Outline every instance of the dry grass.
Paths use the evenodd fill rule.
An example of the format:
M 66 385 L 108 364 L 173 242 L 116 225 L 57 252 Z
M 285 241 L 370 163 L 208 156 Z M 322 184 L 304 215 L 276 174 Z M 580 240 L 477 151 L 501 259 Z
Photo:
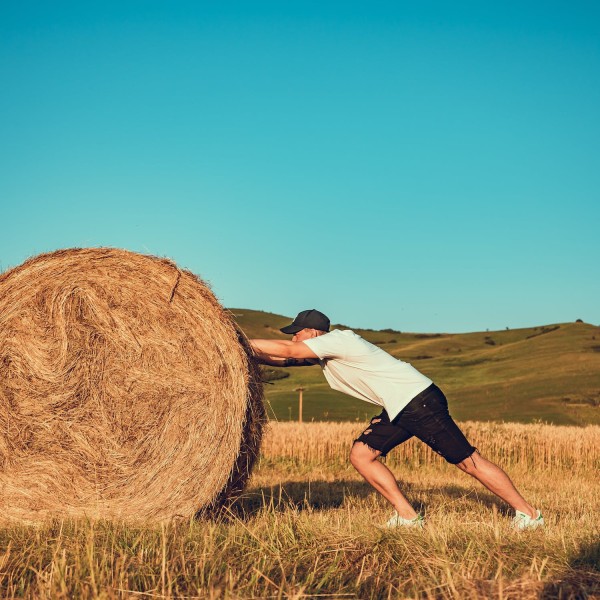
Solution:
M 258 450 L 263 414 L 261 385 L 244 337 L 206 285 L 190 272 L 183 271 L 170 261 L 114 249 L 72 249 L 41 255 L 0 276 L 0 519 L 32 522 L 60 513 L 64 515 L 145 520 L 192 516 L 197 510 L 225 498 L 243 486 Z
M 218 519 L 149 527 L 133 526 L 118 522 L 54 521 L 37 528 L 16 527 L 0 530 L 0 594 L 5 597 L 54 598 L 351 598 L 364 599 L 411 598 L 444 599 L 570 599 L 599 598 L 600 591 L 597 471 L 591 466 L 577 469 L 545 462 L 553 448 L 561 448 L 564 465 L 577 460 L 578 447 L 567 451 L 574 432 L 569 428 L 527 426 L 514 428 L 509 450 L 518 448 L 519 439 L 532 438 L 539 447 L 533 470 L 520 462 L 518 451 L 500 461 L 526 496 L 545 511 L 547 530 L 519 534 L 509 530 L 510 515 L 506 507 L 465 474 L 434 457 L 417 465 L 409 461 L 389 459 L 409 499 L 427 515 L 428 525 L 425 531 L 387 531 L 376 527 L 388 517 L 389 509 L 345 460 L 349 444 L 356 431 L 356 423 L 336 426 L 271 424 L 265 440 L 265 454 L 258 463 L 245 495 Z M 505 444 L 510 425 L 495 428 L 471 423 L 470 434 L 498 448 Z M 598 446 L 598 429 L 579 430 L 589 443 Z M 336 442 L 340 451 L 336 455 L 331 444 L 327 456 L 319 453 L 317 446 Z M 303 461 L 289 453 L 291 446 L 304 453 Z
M 495 462 L 520 469 L 549 472 L 557 471 L 586 472 L 600 469 L 600 426 L 576 427 L 563 426 L 559 427 L 541 424 L 529 425 L 510 423 L 501 424 L 495 423 L 467 422 L 461 424 L 461 428 L 473 446 L 477 448 L 483 456 Z M 328 463 L 347 464 L 352 442 L 362 431 L 361 426 L 355 423 L 308 423 L 302 424 L 282 422 L 270 424 L 263 442 L 261 453 L 264 458 L 289 458 L 301 464 Z M 391 466 L 407 465 L 414 467 L 430 464 L 443 466 L 443 460 L 427 446 L 413 438 L 394 450 L 387 459 L 387 464 Z

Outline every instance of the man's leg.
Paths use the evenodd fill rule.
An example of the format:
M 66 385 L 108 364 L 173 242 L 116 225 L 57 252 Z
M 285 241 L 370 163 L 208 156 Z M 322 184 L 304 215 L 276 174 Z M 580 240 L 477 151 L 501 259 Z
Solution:
M 530 504 L 525 501 L 508 476 L 501 468 L 484 458 L 475 450 L 471 456 L 456 465 L 458 468 L 467 473 L 479 481 L 490 491 L 512 506 L 515 510 L 519 510 L 533 518 L 536 516 L 536 511 Z
M 354 443 L 350 456 L 351 463 L 364 478 L 371 485 L 387 499 L 394 507 L 399 515 L 406 519 L 411 519 L 416 518 L 417 514 L 400 490 L 393 474 L 384 464 L 377 460 L 381 453 L 381 451 L 370 449 L 365 442 L 358 441 Z
M 535 519 L 536 515 L 533 507 L 521 496 L 506 473 L 496 465 L 482 457 L 468 441 L 449 413 L 447 400 L 441 390 L 435 384 L 411 401 L 402 414 L 405 428 L 450 462 L 479 481 L 489 490 L 516 509 Z

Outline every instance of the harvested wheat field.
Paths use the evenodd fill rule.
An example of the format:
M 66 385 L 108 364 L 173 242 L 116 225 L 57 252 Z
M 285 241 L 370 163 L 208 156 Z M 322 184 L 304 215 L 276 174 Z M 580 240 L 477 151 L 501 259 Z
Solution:
M 225 600 L 257 599 L 418 600 L 580 600 L 600 598 L 600 534 L 598 521 L 600 428 L 474 423 L 463 424 L 487 456 L 496 456 L 520 489 L 544 511 L 546 529 L 526 532 L 511 531 L 512 510 L 476 481 L 434 453 L 421 453 L 421 443 L 406 443 L 402 453 L 392 450 L 387 461 L 411 502 L 427 516 L 425 530 L 389 530 L 381 526 L 390 517 L 390 506 L 347 461 L 353 437 L 367 424 L 355 423 L 269 423 L 258 461 L 243 496 L 215 518 L 144 525 L 111 521 L 49 520 L 38 527 L 15 525 L 0 528 L 0 598 L 88 599 L 179 598 Z M 522 451 L 536 448 L 526 462 L 521 459 Z M 586 456 L 577 469 L 573 469 L 584 448 Z
M 115 249 L 67 249 L 36 257 L 0 276 L 0 514 L 3 521 L 36 522 L 53 515 L 154 521 L 194 515 L 198 511 L 212 509 L 243 489 L 258 451 L 264 417 L 260 376 L 250 357 L 246 339 L 203 281 L 168 260 Z

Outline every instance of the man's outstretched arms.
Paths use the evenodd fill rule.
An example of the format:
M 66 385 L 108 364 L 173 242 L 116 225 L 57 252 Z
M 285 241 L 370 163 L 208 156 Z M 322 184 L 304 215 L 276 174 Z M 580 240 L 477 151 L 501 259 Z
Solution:
M 287 367 L 312 366 L 319 363 L 317 359 L 307 359 L 285 358 L 281 358 L 257 354 L 255 356 L 259 363 L 260 364 L 272 366 Z
M 250 343 L 259 361 L 263 364 L 274 366 L 307 366 L 315 364 L 319 357 L 303 342 L 295 342 L 284 340 L 275 340 L 251 339 Z

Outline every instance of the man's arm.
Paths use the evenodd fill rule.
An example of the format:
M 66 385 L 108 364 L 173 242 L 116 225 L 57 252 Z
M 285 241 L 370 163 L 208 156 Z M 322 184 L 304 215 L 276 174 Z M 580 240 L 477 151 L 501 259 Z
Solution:
M 317 359 L 307 359 L 285 358 L 281 358 L 259 354 L 255 354 L 256 358 L 260 364 L 271 366 L 284 367 L 312 366 L 318 363 Z
M 286 359 L 270 356 L 262 354 L 255 353 L 255 358 L 259 364 L 271 366 L 283 367 Z
M 286 340 L 258 339 L 251 339 L 250 344 L 257 355 L 271 359 L 279 358 L 290 359 L 318 359 L 318 357 L 307 345 L 302 342 L 294 342 Z

